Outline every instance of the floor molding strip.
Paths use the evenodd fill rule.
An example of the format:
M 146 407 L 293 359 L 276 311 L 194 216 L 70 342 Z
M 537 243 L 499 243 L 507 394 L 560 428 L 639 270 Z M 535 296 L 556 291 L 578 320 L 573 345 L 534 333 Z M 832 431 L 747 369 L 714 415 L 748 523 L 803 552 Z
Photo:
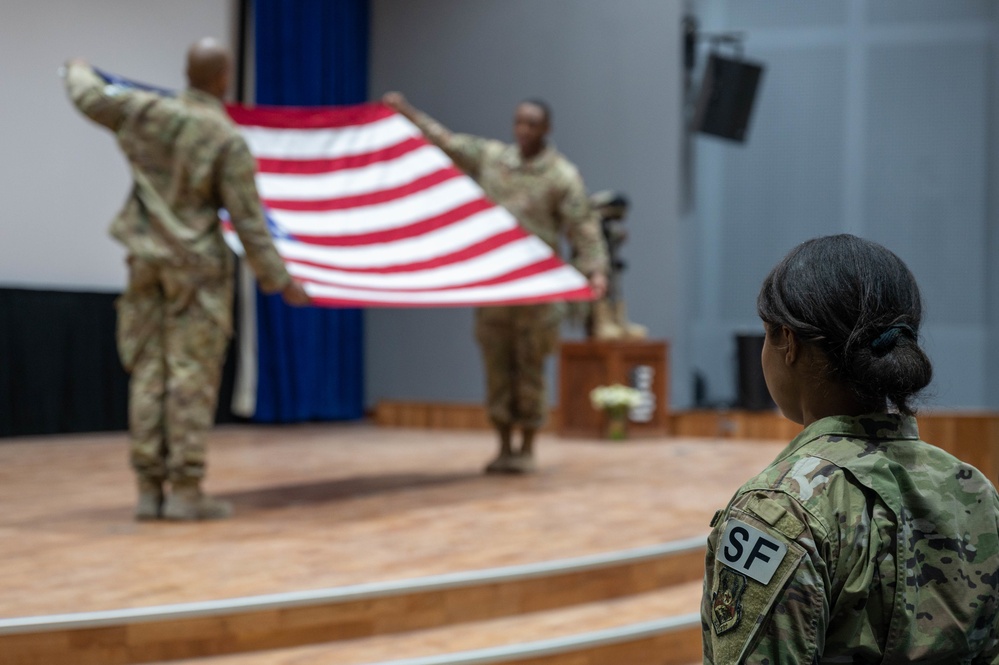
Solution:
M 577 557 L 552 561 L 438 575 L 398 581 L 369 583 L 314 590 L 260 595 L 237 598 L 113 610 L 0 619 L 0 635 L 61 630 L 94 628 L 133 623 L 198 618 L 245 612 L 275 610 L 379 598 L 390 596 L 517 581 L 553 575 L 576 573 L 636 563 L 704 550 L 707 536 L 699 536 L 668 543 L 616 552 Z

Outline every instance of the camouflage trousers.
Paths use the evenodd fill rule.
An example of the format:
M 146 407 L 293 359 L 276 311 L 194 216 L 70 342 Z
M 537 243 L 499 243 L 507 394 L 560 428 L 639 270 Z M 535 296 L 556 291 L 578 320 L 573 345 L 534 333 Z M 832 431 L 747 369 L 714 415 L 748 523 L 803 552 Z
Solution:
M 488 307 L 475 310 L 475 334 L 482 353 L 486 378 L 488 415 L 495 425 L 508 425 L 531 429 L 540 428 L 547 416 L 547 393 L 544 374 L 544 361 L 557 344 L 559 328 L 559 315 L 555 306 L 547 304 L 536 305 Z
M 205 470 L 205 436 L 213 425 L 226 346 L 231 333 L 232 279 L 230 271 L 207 272 L 165 266 L 133 257 L 129 259 L 130 277 L 127 291 L 115 302 L 118 314 L 117 339 L 120 358 L 129 376 L 129 419 L 131 464 L 139 476 L 156 481 L 203 477 Z

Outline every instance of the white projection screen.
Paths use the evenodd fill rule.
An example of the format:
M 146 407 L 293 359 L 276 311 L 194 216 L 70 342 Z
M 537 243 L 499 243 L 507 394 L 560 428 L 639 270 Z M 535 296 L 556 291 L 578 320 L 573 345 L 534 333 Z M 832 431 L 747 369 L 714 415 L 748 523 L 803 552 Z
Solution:
M 126 167 L 111 133 L 81 117 L 69 103 L 57 72 L 63 61 L 77 56 L 107 70 L 167 87 L 183 88 L 184 56 L 187 46 L 201 36 L 214 36 L 234 47 L 235 0 L 32 0 L 2 0 L 3 12 L 0 22 L 0 155 L 4 215 L 0 216 L 0 286 L 82 291 L 118 291 L 124 287 L 124 251 L 107 235 L 108 224 L 120 207 L 130 185 Z

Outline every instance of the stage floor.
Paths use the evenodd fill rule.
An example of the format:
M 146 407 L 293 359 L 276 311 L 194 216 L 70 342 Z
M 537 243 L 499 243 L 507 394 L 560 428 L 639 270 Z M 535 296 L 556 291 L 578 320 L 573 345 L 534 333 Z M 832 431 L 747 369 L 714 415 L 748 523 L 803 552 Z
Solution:
M 277 426 L 223 426 L 210 436 L 208 490 L 233 501 L 237 516 L 227 521 L 183 524 L 133 522 L 134 482 L 127 464 L 127 441 L 124 433 L 0 440 L 0 616 L 4 618 L 128 608 L 387 581 L 611 552 L 706 534 L 710 518 L 740 484 L 777 454 L 785 443 L 679 438 L 609 442 L 561 439 L 550 433 L 539 438 L 539 474 L 523 477 L 482 475 L 481 469 L 495 451 L 489 432 L 390 429 L 360 424 Z

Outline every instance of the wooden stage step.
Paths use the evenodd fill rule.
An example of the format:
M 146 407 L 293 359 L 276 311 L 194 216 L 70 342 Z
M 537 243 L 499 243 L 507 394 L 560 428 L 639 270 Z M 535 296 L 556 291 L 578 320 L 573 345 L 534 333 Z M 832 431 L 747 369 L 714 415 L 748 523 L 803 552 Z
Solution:
M 162 662 L 158 665 L 368 665 L 372 664 L 413 665 L 451 665 L 481 663 L 542 663 L 556 665 L 584 662 L 588 665 L 680 665 L 701 661 L 700 619 L 697 613 L 701 590 L 700 582 L 689 582 L 664 589 L 618 599 L 453 626 L 323 644 L 242 654 Z
M 373 583 L 340 588 L 152 607 L 0 620 L 0 662 L 45 665 L 61 662 L 89 665 L 111 665 L 260 650 L 401 632 L 529 613 L 638 594 L 686 583 L 697 585 L 703 574 L 704 538 L 698 537 L 664 545 L 574 559 L 458 573 L 392 583 Z
M 526 477 L 486 476 L 480 471 L 495 449 L 489 432 L 386 429 L 362 424 L 219 428 L 211 437 L 208 491 L 233 501 L 237 512 L 232 520 L 190 524 L 136 523 L 131 516 L 135 496 L 124 434 L 7 440 L 0 445 L 0 609 L 0 665 L 76 665 L 145 662 L 329 642 L 335 639 L 402 639 L 404 633 L 442 630 L 433 650 L 394 646 L 382 660 L 511 647 L 508 640 L 462 641 L 481 622 L 515 620 L 522 614 L 569 611 L 657 592 L 675 585 L 698 588 L 709 519 L 753 470 L 765 466 L 784 443 L 663 439 L 610 443 L 543 436 L 539 442 L 539 473 Z M 665 619 L 658 612 L 618 624 L 518 635 L 516 643 L 535 654 L 567 641 L 592 639 L 586 653 L 670 639 L 658 633 L 676 633 L 650 621 Z M 598 631 L 640 626 L 627 640 Z

